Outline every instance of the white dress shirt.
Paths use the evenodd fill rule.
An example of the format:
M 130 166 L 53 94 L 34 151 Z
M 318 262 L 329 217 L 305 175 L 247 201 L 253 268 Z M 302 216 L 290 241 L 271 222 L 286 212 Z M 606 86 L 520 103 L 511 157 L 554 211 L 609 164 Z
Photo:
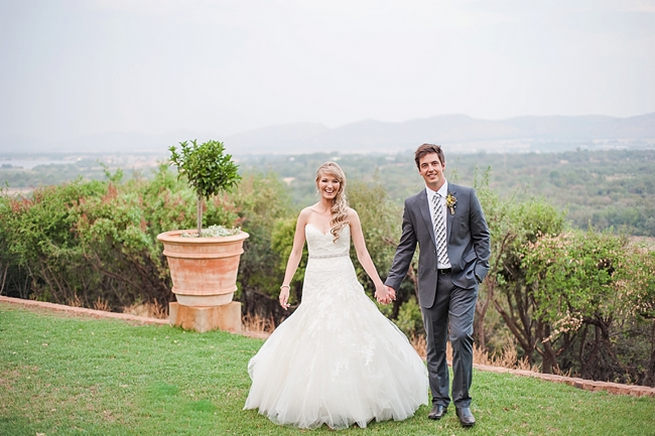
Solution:
M 447 209 L 445 200 L 448 192 L 448 183 L 446 179 L 443 184 L 439 190 L 435 191 L 430 188 L 426 185 L 426 190 L 428 203 L 430 210 L 430 217 L 432 224 L 432 231 L 435 232 L 435 224 L 434 220 L 435 212 L 435 207 L 433 201 L 433 197 L 436 196 L 438 197 L 438 204 L 441 210 L 440 213 L 442 213 L 446 230 L 446 236 L 447 234 Z M 443 264 L 439 263 L 437 267 L 440 269 L 451 268 L 451 264 Z

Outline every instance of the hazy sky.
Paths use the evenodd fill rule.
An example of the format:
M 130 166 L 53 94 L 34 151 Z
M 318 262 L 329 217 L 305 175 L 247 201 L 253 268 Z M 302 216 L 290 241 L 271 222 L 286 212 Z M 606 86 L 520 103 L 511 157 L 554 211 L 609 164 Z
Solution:
M 182 130 L 223 136 L 258 127 L 291 122 L 317 122 L 332 127 L 366 119 L 396 121 L 458 113 L 480 118 L 498 119 L 523 115 L 567 115 L 596 114 L 630 116 L 655 111 L 655 0 L 560 1 L 366 0 L 0 0 L 0 138 L 66 139 L 88 134 L 111 132 L 167 133 Z

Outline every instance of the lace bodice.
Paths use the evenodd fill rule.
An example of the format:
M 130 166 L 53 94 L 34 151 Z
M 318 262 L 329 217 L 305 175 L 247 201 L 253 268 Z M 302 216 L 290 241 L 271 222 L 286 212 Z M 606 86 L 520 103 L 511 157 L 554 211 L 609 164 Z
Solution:
M 348 256 L 350 245 L 350 229 L 349 225 L 344 226 L 340 231 L 339 238 L 333 243 L 334 237 L 331 232 L 324 233 L 310 223 L 305 226 L 305 234 L 308 246 L 309 258 L 330 258 L 335 257 Z

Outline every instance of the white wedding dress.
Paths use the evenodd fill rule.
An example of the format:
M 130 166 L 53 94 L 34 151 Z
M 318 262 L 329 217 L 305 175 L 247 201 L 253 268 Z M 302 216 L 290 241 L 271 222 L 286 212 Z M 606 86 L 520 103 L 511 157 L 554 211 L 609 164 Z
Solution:
M 342 227 L 339 239 L 334 243 L 332 233 L 325 234 L 312 225 L 306 225 L 305 231 L 309 252 L 302 293 L 302 302 L 292 315 L 280 324 L 249 363 L 248 370 L 252 383 L 244 409 L 257 409 L 275 423 L 293 425 L 302 428 L 314 428 L 325 424 L 334 429 L 342 429 L 354 424 L 364 428 L 370 420 L 402 420 L 412 416 L 418 407 L 428 402 L 428 379 L 425 365 L 402 332 L 383 315 L 364 292 L 349 256 L 350 238 L 350 226 Z

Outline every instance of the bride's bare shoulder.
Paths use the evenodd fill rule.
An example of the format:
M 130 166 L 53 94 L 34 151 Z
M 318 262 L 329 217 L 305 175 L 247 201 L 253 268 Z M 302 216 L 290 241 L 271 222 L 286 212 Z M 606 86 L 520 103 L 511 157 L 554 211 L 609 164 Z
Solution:
M 355 219 L 360 219 L 356 210 L 350 207 L 348 207 L 347 212 L 347 218 L 348 220 Z
M 309 220 L 309 217 L 313 214 L 317 213 L 316 208 L 316 204 L 313 204 L 302 209 L 299 214 L 298 217 L 298 221 L 305 223 Z
M 317 204 L 313 204 L 311 205 L 306 207 L 301 210 L 299 216 L 306 217 L 314 213 L 318 213 L 317 212 L 316 208 Z

